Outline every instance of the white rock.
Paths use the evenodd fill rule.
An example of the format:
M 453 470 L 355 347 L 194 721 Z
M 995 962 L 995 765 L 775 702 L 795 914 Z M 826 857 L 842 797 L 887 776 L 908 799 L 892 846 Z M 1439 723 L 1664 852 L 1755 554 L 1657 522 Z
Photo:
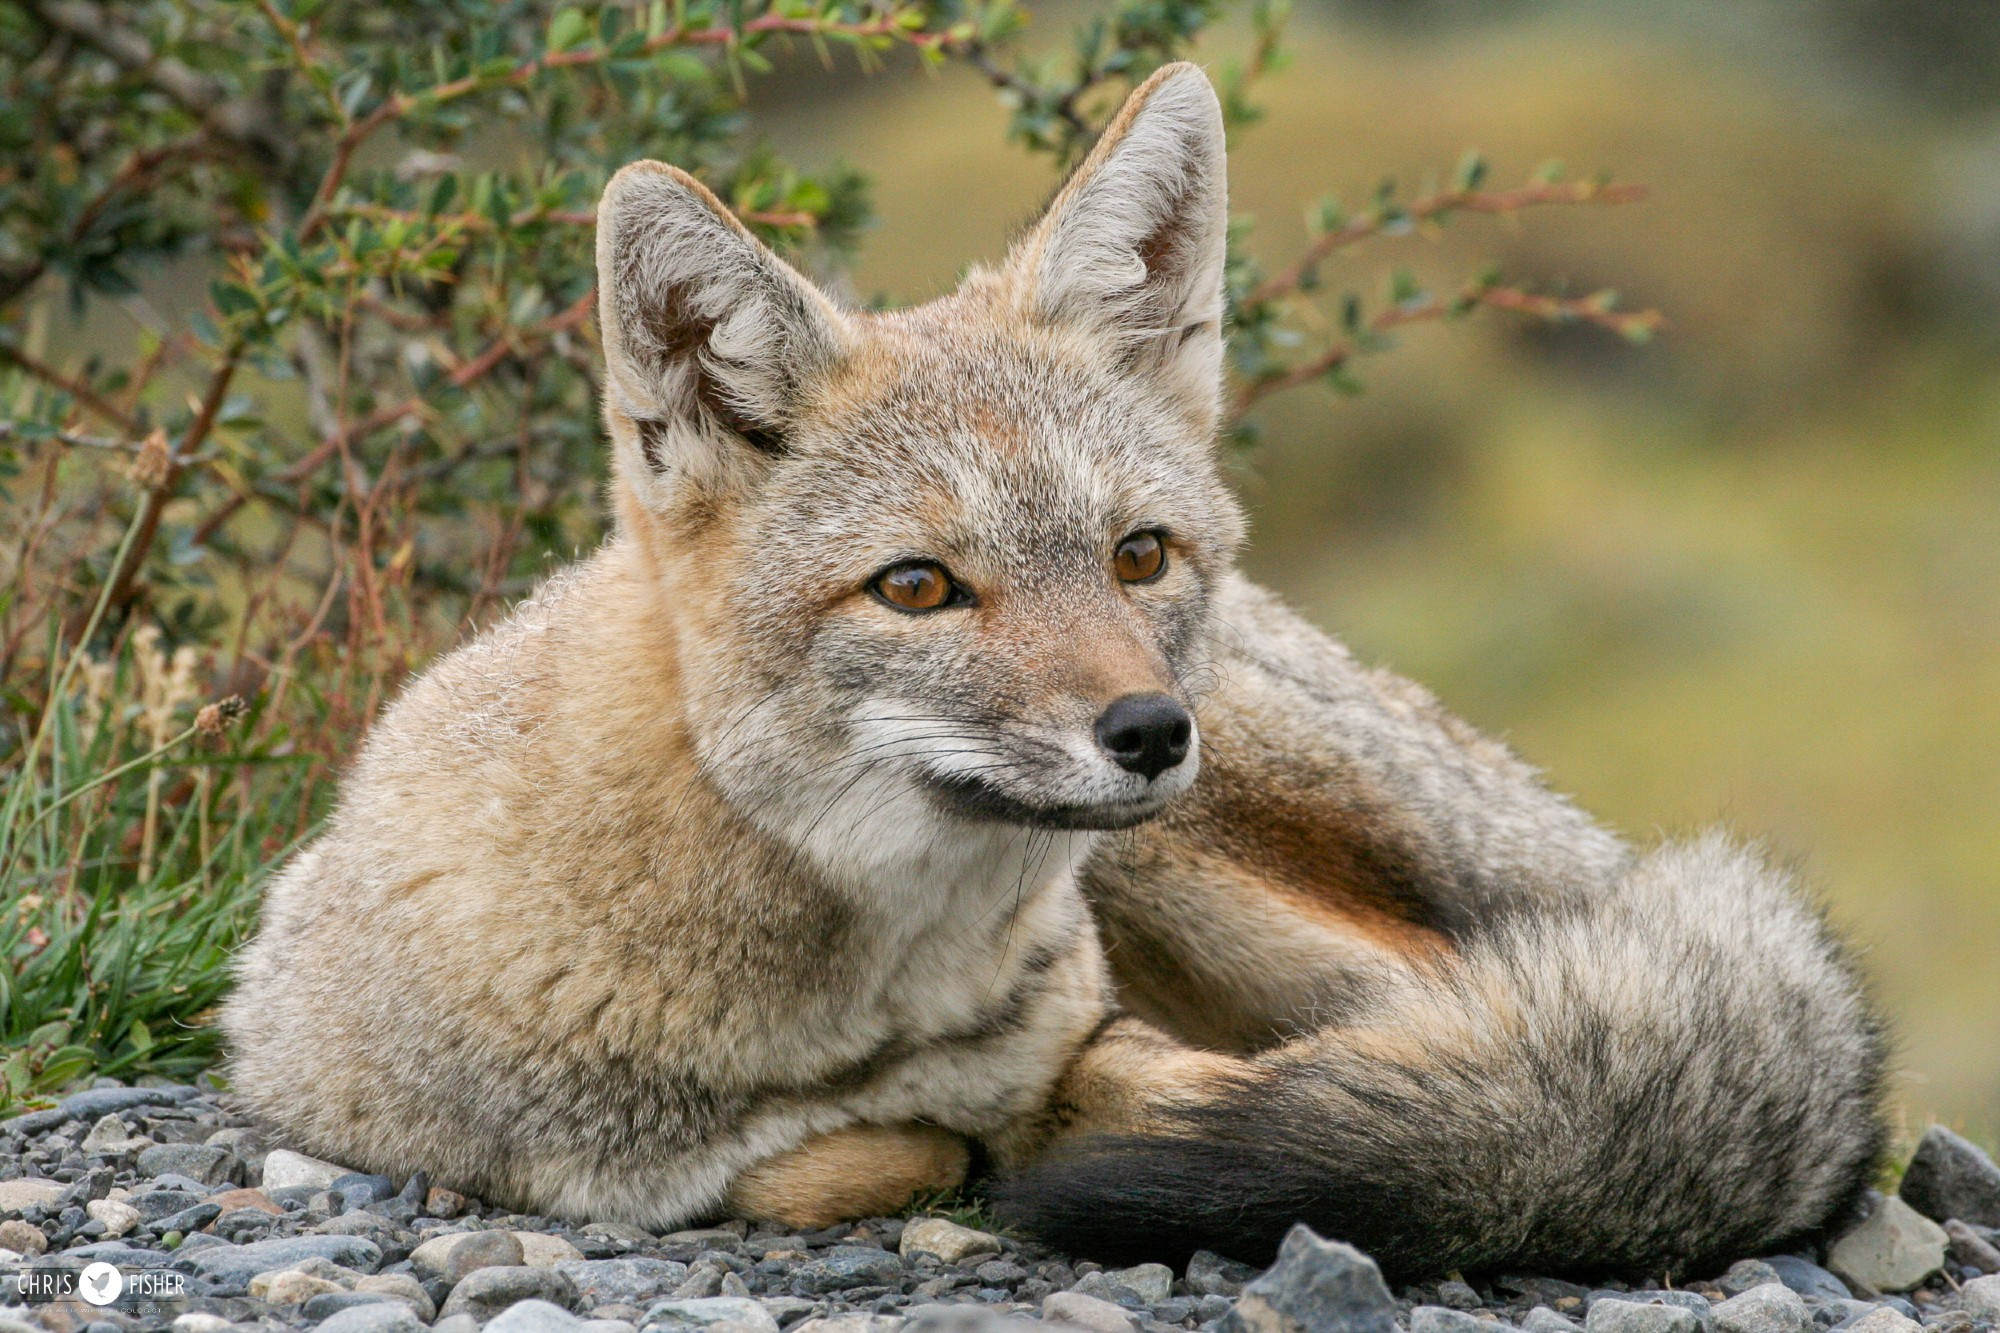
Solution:
M 138 1210 L 125 1203 L 104 1199 L 90 1201 L 85 1205 L 88 1216 L 104 1224 L 106 1238 L 122 1237 L 139 1225 L 142 1219 Z
M 1836 1241 L 1827 1254 L 1827 1268 L 1846 1281 L 1879 1292 L 1901 1292 L 1914 1288 L 1943 1267 L 1949 1238 L 1941 1226 L 1915 1211 L 1897 1196 L 1883 1198 L 1866 1220 Z
M 958 1225 L 942 1218 L 923 1218 L 911 1221 L 905 1225 L 900 1241 L 900 1254 L 907 1259 L 918 1253 L 931 1253 L 947 1264 L 957 1264 L 974 1255 L 999 1254 L 1002 1246 L 995 1236 Z
M 1992 1275 L 1978 1278 L 1965 1283 L 1961 1289 L 1961 1298 L 1964 1309 L 1976 1318 L 2000 1324 L 2000 1275 Z
M 585 1257 L 577 1248 L 561 1237 L 533 1232 L 519 1231 L 512 1233 L 521 1244 L 523 1255 L 523 1265 L 531 1267 L 553 1267 L 559 1263 L 579 1261 Z
M 348 1168 L 283 1149 L 270 1151 L 265 1158 L 261 1186 L 265 1190 L 303 1186 L 318 1190 L 328 1188 L 336 1178 L 352 1173 Z
M 0 1214 L 19 1213 L 30 1207 L 50 1205 L 65 1192 L 68 1186 L 54 1181 L 31 1179 L 0 1181 Z
M 1105 1276 L 1137 1293 L 1147 1305 L 1155 1305 L 1170 1299 L 1174 1272 L 1164 1264 L 1148 1263 L 1129 1268 L 1107 1271 Z
M 1699 1333 L 1702 1323 L 1692 1311 L 1680 1305 L 1647 1303 L 1602 1298 L 1592 1302 L 1586 1316 L 1585 1333 Z
M 1096 1333 L 1131 1333 L 1135 1326 L 1133 1317 L 1116 1304 L 1074 1291 L 1055 1292 L 1044 1299 L 1041 1312 L 1044 1320 L 1069 1325 Z
M 1713 1307 L 1711 1314 L 1716 1327 L 1724 1333 L 1810 1333 L 1814 1325 L 1812 1314 L 1802 1298 L 1781 1283 L 1775 1281 L 1753 1287 Z
M 100 1155 L 113 1156 L 134 1151 L 153 1144 L 153 1140 L 132 1134 L 120 1116 L 109 1113 L 98 1120 L 83 1141 L 81 1148 L 86 1155 Z
M 173 1319 L 171 1327 L 179 1333 L 215 1333 L 230 1326 L 230 1321 L 225 1318 L 209 1312 L 197 1311 L 189 1311 L 181 1314 Z

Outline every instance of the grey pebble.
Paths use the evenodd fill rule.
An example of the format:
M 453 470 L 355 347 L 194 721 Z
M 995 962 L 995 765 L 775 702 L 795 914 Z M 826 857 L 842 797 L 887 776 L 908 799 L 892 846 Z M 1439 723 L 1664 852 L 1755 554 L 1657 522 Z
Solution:
M 1934 1125 L 1927 1130 L 1902 1178 L 1897 1194 L 1919 1212 L 1941 1223 L 1951 1219 L 1984 1226 L 2000 1226 L 2000 1167 L 1980 1148 L 1945 1127 Z
M 886 1251 L 867 1247 L 841 1246 L 834 1249 L 824 1258 L 811 1261 L 794 1270 L 793 1283 L 802 1293 L 827 1294 L 848 1288 L 899 1282 L 905 1270 L 901 1259 Z
M 687 1264 L 637 1256 L 613 1259 L 559 1262 L 555 1267 L 573 1282 L 581 1305 L 592 1307 L 602 1304 L 624 1304 L 642 1307 L 669 1294 L 688 1278 L 689 1270 Z
M 1136 1322 L 1132 1314 L 1121 1306 L 1078 1291 L 1055 1292 L 1043 1300 L 1041 1308 L 1042 1317 L 1049 1322 L 1069 1325 L 1095 1333 L 1132 1333 Z
M 1471 1311 L 1483 1308 L 1485 1303 L 1477 1291 L 1464 1281 L 1448 1279 L 1439 1283 L 1437 1290 L 1439 1304 L 1460 1311 Z
M 1189 1260 L 1185 1276 L 1188 1288 L 1199 1295 L 1237 1296 L 1247 1282 L 1256 1276 L 1256 1270 L 1237 1261 L 1224 1258 L 1207 1250 L 1198 1250 Z
M 1373 1260 L 1345 1243 L 1325 1240 L 1300 1223 L 1287 1234 L 1272 1268 L 1245 1286 L 1237 1305 L 1218 1324 L 1223 1333 L 1392 1333 L 1397 1306 Z
M 1760 1260 L 1741 1260 L 1731 1266 L 1716 1285 L 1727 1296 L 1732 1297 L 1740 1295 L 1756 1287 L 1783 1280 L 1778 1271 L 1770 1264 Z
M 137 1162 L 138 1173 L 149 1178 L 170 1174 L 181 1175 L 207 1186 L 222 1185 L 241 1177 L 241 1164 L 228 1150 L 199 1143 L 159 1143 L 140 1152 Z
M 1797 1256 L 1784 1255 L 1767 1257 L 1763 1260 L 1787 1287 L 1803 1296 L 1825 1300 L 1847 1300 L 1852 1298 L 1852 1293 L 1844 1282 L 1826 1269 Z
M 483 1323 L 509 1306 L 524 1300 L 542 1300 L 568 1308 L 575 1300 L 575 1288 L 569 1278 L 551 1268 L 515 1266 L 481 1268 L 468 1274 L 454 1286 L 440 1311 L 442 1317 L 463 1313 L 472 1315 Z

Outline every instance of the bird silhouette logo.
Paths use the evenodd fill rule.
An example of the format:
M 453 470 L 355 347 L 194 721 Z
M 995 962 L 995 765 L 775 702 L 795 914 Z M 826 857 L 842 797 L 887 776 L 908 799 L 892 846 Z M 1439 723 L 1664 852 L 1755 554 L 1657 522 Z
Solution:
M 116 1300 L 123 1290 L 124 1280 L 121 1271 L 112 1264 L 99 1261 L 87 1265 L 80 1274 L 80 1290 L 85 1300 L 97 1306 L 108 1306 Z

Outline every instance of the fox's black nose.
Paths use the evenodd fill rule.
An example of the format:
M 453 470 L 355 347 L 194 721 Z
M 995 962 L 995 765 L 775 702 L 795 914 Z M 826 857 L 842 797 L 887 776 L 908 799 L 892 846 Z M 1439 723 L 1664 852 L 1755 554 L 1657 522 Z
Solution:
M 1149 781 L 1182 762 L 1187 755 L 1194 722 L 1185 708 L 1164 693 L 1126 695 L 1112 702 L 1095 724 L 1095 736 L 1102 749 L 1123 769 L 1144 775 Z

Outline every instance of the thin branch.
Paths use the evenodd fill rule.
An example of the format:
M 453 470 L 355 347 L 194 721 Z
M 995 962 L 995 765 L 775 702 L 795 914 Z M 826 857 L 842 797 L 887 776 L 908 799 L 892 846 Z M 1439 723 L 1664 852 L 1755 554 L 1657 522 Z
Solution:
M 1458 189 L 1438 192 L 1402 206 L 1372 211 L 1315 237 L 1292 265 L 1262 282 L 1244 301 L 1246 307 L 1266 302 L 1300 289 L 1311 270 L 1335 252 L 1379 233 L 1395 222 L 1425 222 L 1456 212 L 1503 214 L 1543 205 L 1624 204 L 1644 199 L 1646 188 L 1638 185 L 1608 185 L 1584 181 L 1532 185 L 1509 191 L 1492 192 Z
M 1552 323 L 1588 323 L 1634 339 L 1646 337 L 1665 326 L 1665 319 L 1657 310 L 1617 311 L 1613 294 L 1603 291 L 1575 299 L 1528 293 L 1517 288 L 1473 284 L 1452 301 L 1429 295 L 1386 308 L 1367 321 L 1368 334 L 1379 334 L 1402 325 L 1462 315 L 1481 305 L 1511 311 Z M 1340 369 L 1366 348 L 1357 340 L 1337 340 L 1311 358 L 1274 373 L 1254 378 L 1241 385 L 1233 396 L 1230 419 L 1239 418 L 1260 399 L 1314 381 Z
M 0 341 L 0 362 L 11 364 L 68 395 L 79 405 L 118 427 L 129 435 L 136 436 L 144 434 L 144 429 L 136 419 L 101 396 L 80 380 L 73 379 L 22 350 Z

